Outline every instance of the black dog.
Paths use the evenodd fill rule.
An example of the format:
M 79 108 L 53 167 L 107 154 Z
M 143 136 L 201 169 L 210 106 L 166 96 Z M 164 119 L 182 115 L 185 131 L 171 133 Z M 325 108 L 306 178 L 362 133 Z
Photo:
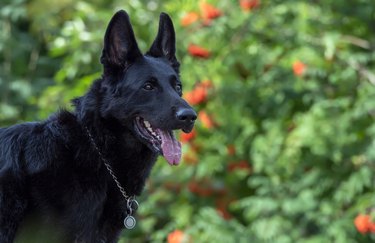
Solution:
M 163 155 L 170 165 L 176 165 L 180 162 L 181 152 L 180 143 L 175 139 L 172 130 L 182 129 L 185 133 L 192 130 L 196 116 L 194 110 L 181 98 L 182 88 L 179 76 L 179 64 L 175 56 L 175 35 L 172 22 L 167 14 L 161 13 L 158 34 L 149 51 L 144 56 L 138 48 L 128 15 L 125 11 L 119 11 L 113 17 L 105 33 L 103 53 L 100 60 L 104 68 L 102 78 L 95 81 L 85 95 L 73 101 L 75 112 L 62 111 L 52 116 L 47 121 L 26 123 L 0 129 L 0 243 L 13 242 L 19 224 L 27 214 L 37 212 L 44 215 L 48 215 L 63 228 L 65 242 L 116 242 L 125 223 L 129 229 L 134 226 L 131 215 L 136 203 L 133 196 L 140 195 L 158 155 Z

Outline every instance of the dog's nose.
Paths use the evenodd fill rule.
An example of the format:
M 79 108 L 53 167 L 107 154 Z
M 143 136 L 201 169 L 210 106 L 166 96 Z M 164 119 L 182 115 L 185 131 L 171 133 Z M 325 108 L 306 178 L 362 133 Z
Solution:
M 195 111 L 193 109 L 189 108 L 181 108 L 176 112 L 176 116 L 178 120 L 186 125 L 190 125 L 195 122 L 196 118 L 197 120 L 197 115 Z

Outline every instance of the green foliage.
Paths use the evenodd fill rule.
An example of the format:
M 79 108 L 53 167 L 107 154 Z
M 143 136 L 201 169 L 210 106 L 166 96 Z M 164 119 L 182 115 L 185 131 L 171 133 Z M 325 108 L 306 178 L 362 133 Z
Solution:
M 39 37 L 36 32 L 32 31 L 28 18 L 26 5 L 24 0 L 19 0 L 15 1 L 2 1 L 0 4 L 0 96 L 0 118 L 3 124 L 10 124 L 22 119 L 30 118 L 34 119 L 37 117 L 32 114 L 36 111 L 33 106 L 27 102 L 32 95 L 39 95 L 43 87 L 53 83 L 52 77 L 57 68 L 55 61 L 48 56 L 44 40 Z
M 208 23 L 201 19 L 184 28 L 179 21 L 190 11 L 201 12 L 199 1 L 147 1 L 135 0 L 127 2 L 114 0 L 78 1 L 69 0 L 61 1 L 34 0 L 27 2 L 18 0 L 4 2 L 0 9 L 0 118 L 3 125 L 17 120 L 43 118 L 61 106 L 69 107 L 69 99 L 83 94 L 93 80 L 100 77 L 101 69 L 98 61 L 106 25 L 115 10 L 122 8 L 129 12 L 141 49 L 146 51 L 156 34 L 158 14 L 162 11 L 168 12 L 174 21 L 177 35 L 177 45 L 185 91 L 193 90 L 200 81 L 211 80 L 213 84 L 206 101 L 198 103 L 196 109 L 208 113 L 216 125 L 208 128 L 201 116 L 196 124 L 197 137 L 184 144 L 184 161 L 180 166 L 171 168 L 161 158 L 155 167 L 140 203 L 138 228 L 132 231 L 124 231 L 122 241 L 143 242 L 165 242 L 168 234 L 177 229 L 184 231 L 193 242 L 369 242 L 375 240 L 374 234 L 360 235 L 352 222 L 357 214 L 375 211 L 375 51 L 375 37 L 373 33 L 375 6 L 371 0 L 351 1 L 279 1 L 261 0 L 259 6 L 247 12 L 242 9 L 238 1 L 206 0 L 221 11 L 222 15 Z M 211 53 L 207 59 L 191 56 L 187 50 L 191 43 L 207 48 Z M 301 72 L 294 73 L 293 68 L 298 61 L 303 63 Z M 228 152 L 231 146 L 235 148 L 235 152 Z

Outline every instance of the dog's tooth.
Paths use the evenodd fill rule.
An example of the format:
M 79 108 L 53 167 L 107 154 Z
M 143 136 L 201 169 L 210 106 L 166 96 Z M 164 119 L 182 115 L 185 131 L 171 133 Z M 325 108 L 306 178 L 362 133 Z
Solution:
M 144 123 L 147 128 L 150 128 L 151 126 L 149 122 L 145 120 Z

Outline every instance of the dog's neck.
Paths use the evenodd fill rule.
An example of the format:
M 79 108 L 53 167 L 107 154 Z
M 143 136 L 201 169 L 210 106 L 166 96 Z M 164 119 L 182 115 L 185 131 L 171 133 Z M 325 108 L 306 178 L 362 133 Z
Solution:
M 100 111 L 98 108 L 100 100 L 92 100 L 89 92 L 88 94 L 75 100 L 74 103 L 76 107 L 76 117 L 82 128 L 82 132 L 86 134 L 86 128 L 90 133 L 96 145 L 104 158 L 108 161 L 120 183 L 128 195 L 140 195 L 144 187 L 146 181 L 156 160 L 157 155 L 135 137 L 129 129 L 118 122 L 114 119 L 108 119 L 100 118 Z M 99 164 L 98 168 L 100 168 L 108 174 L 107 179 L 111 180 L 110 184 L 115 185 L 113 179 L 110 175 L 105 167 L 103 160 L 98 153 L 89 140 L 89 137 L 86 136 L 90 147 L 89 151 L 92 151 L 92 155 Z M 86 109 L 84 115 L 81 110 L 81 102 L 85 102 Z M 87 109 L 87 103 L 92 105 L 92 109 Z M 138 160 L 137 164 L 133 163 Z
M 130 131 L 125 128 L 122 129 L 120 133 L 115 134 L 112 128 L 108 130 L 108 125 L 103 125 L 100 129 L 93 127 L 87 129 L 89 130 L 95 145 L 91 143 L 91 150 L 97 153 L 98 163 L 101 163 L 101 166 L 105 166 L 105 160 L 111 167 L 113 172 L 118 179 L 119 182 L 129 196 L 140 195 L 143 189 L 146 180 L 156 160 L 157 155 L 151 151 L 148 147 L 140 143 L 140 141 L 133 136 Z M 133 163 L 138 160 L 138 164 Z M 106 133 L 102 131 L 107 130 Z

